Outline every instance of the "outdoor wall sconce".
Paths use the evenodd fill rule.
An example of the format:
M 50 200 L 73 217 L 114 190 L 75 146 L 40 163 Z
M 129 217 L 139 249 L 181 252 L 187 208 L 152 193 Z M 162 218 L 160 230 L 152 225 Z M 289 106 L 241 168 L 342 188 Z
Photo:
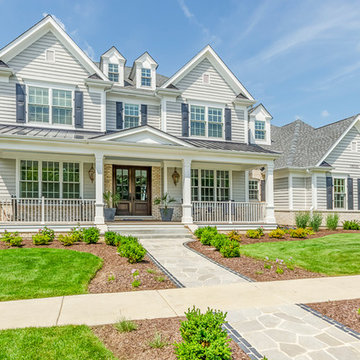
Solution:
M 93 166 L 94 165 L 92 165 L 88 172 L 89 176 L 90 179 L 93 184 L 95 177 L 95 170 Z
M 175 187 L 179 181 L 180 177 L 180 175 L 177 171 L 176 168 L 176 166 L 172 175 L 172 177 Z

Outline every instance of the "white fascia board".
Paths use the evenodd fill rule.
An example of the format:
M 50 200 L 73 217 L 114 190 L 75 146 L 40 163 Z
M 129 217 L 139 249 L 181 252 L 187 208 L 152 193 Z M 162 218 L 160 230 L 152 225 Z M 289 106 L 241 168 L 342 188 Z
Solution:
M 137 97 L 150 97 L 154 98 L 154 91 L 150 90 L 143 90 L 139 89 L 135 90 L 128 89 L 120 86 L 116 86 L 114 83 L 110 93 L 110 94 L 114 94 L 129 95 Z
M 316 165 L 316 166 L 320 166 L 321 163 L 326 160 L 326 159 L 330 154 L 344 138 L 348 133 L 360 119 L 360 115 L 357 115 L 354 120 L 346 130 L 339 138 L 331 147 L 326 153 L 320 160 Z
M 265 117 L 269 118 L 270 120 L 273 119 L 272 115 L 271 115 L 262 103 L 261 103 L 255 107 L 256 108 L 251 109 L 250 116 L 256 116 L 256 114 L 260 111 L 262 111 L 264 113 Z
M 126 59 L 125 58 L 118 50 L 115 46 L 113 46 L 103 54 L 101 55 L 101 59 L 104 58 L 112 56 L 114 53 L 120 61 L 124 62 L 124 64 L 126 63 Z
M 229 83 L 238 93 L 242 91 L 250 100 L 254 101 L 254 98 L 252 96 L 241 83 L 211 47 L 212 46 L 208 45 L 196 55 L 187 63 L 171 77 L 160 87 L 165 88 L 172 83 L 175 84 L 179 81 L 193 68 L 200 62 L 206 57 L 212 64 L 224 77 Z
M 0 50 L 0 58 L 6 63 L 49 31 L 52 31 L 53 33 L 59 40 L 70 52 L 73 56 L 77 58 L 82 65 L 86 68 L 90 75 L 94 73 L 100 76 L 103 80 L 107 80 L 106 76 L 102 72 L 86 54 L 72 39 L 51 16 L 48 15 L 43 19 L 6 46 Z

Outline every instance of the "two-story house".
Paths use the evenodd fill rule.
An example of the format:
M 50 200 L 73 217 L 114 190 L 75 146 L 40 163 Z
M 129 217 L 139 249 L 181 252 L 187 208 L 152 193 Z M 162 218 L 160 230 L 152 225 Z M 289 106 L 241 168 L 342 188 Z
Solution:
M 127 67 L 125 58 L 114 46 L 105 52 L 98 63 L 93 62 L 75 43 L 51 16 L 47 16 L 0 50 L 0 223 L 94 223 L 100 226 L 104 224 L 103 193 L 108 190 L 119 194 L 121 199 L 117 204 L 117 219 L 160 219 L 159 206 L 152 203 L 156 197 L 167 193 L 176 200 L 173 220 L 188 224 L 195 223 L 232 224 L 245 227 L 263 225 L 273 227 L 275 223 L 273 185 L 274 160 L 279 157 L 278 153 L 265 147 L 271 143 L 271 116 L 262 105 L 252 106 L 257 102 L 209 45 L 205 47 L 170 78 L 157 73 L 158 64 L 146 51 Z M 262 181 L 250 178 L 253 169 L 261 169 Z

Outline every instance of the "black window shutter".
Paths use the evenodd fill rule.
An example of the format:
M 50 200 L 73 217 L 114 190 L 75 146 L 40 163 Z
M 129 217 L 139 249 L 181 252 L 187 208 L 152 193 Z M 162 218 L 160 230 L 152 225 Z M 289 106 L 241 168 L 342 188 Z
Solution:
M 182 136 L 187 137 L 189 136 L 189 111 L 188 104 L 184 103 L 181 104 L 182 118 Z
M 266 191 L 265 193 L 266 189 L 265 191 L 266 187 L 265 188 L 266 183 L 265 180 L 261 180 L 260 185 L 261 197 L 261 201 L 264 202 L 266 201 Z
M 26 100 L 25 85 L 22 85 L 17 83 L 16 86 L 16 122 L 21 123 L 25 123 L 26 121 Z
M 83 128 L 83 92 L 81 91 L 75 91 L 75 127 L 78 128 Z
M 348 198 L 348 210 L 353 210 L 354 208 L 353 188 L 353 179 L 349 177 L 347 180 L 347 184 Z
M 357 184 L 358 200 L 358 210 L 360 210 L 360 179 L 357 179 Z
M 121 102 L 116 102 L 116 129 L 123 129 L 123 103 Z
M 141 104 L 141 125 L 147 125 L 147 105 L 145 104 Z
M 232 139 L 231 128 L 231 109 L 229 108 L 225 108 L 225 140 L 230 140 Z
M 332 177 L 328 176 L 326 178 L 326 193 L 327 205 L 327 209 L 329 210 L 333 209 L 333 184 Z

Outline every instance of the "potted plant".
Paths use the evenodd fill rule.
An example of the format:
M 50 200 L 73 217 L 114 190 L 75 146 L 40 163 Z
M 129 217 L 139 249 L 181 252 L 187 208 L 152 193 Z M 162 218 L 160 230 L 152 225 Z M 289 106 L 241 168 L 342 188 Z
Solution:
M 116 206 L 120 199 L 120 195 L 116 193 L 115 194 L 110 191 L 106 191 L 103 195 L 106 207 L 104 209 L 104 215 L 105 221 L 114 221 L 115 217 L 116 210 Z
M 156 197 L 154 201 L 154 205 L 161 205 L 160 212 L 162 221 L 171 221 L 173 214 L 174 208 L 169 208 L 168 205 L 176 201 L 175 199 L 171 197 L 168 193 L 166 193 L 161 197 Z

